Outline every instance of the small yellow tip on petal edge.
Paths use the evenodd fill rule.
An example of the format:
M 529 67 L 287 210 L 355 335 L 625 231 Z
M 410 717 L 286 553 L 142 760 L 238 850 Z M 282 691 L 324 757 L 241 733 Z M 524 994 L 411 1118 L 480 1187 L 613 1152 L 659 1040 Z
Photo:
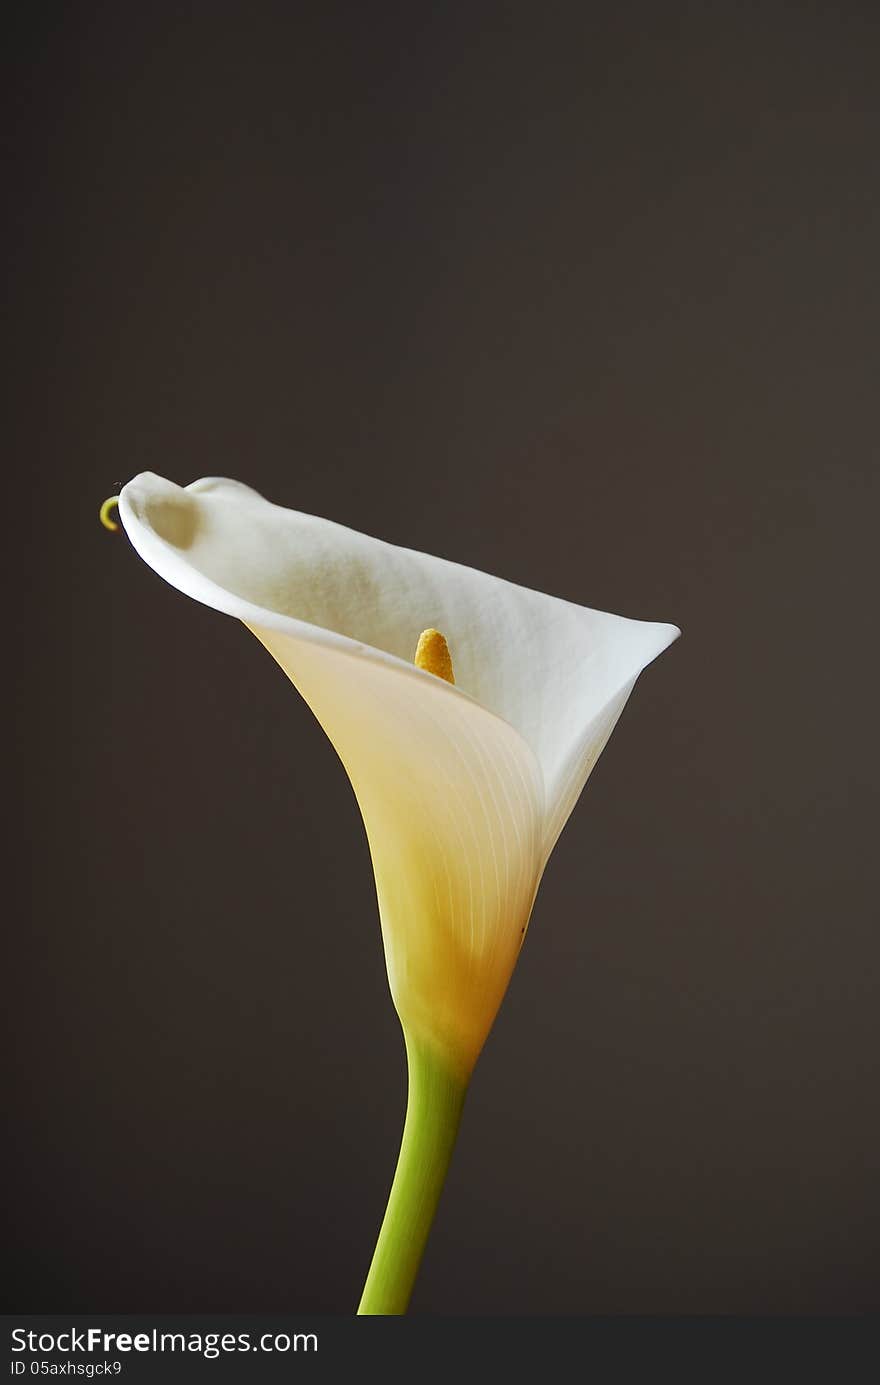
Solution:
M 435 629 L 430 628 L 423 631 L 419 638 L 414 659 L 415 666 L 434 675 L 451 684 L 455 683 L 451 656 L 445 637 Z
M 110 516 L 112 511 L 116 509 L 118 505 L 118 497 L 114 495 L 106 499 L 101 506 L 99 514 L 99 518 L 102 525 L 107 529 L 112 532 L 118 531 L 120 526 Z

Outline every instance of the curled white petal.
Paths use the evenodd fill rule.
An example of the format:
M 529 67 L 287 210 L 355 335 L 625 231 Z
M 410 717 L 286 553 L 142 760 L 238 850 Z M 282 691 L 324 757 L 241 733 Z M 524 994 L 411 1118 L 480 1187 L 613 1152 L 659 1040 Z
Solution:
M 313 707 L 351 777 L 367 829 L 376 877 L 391 987 L 404 1025 L 441 1044 L 465 1066 L 474 1061 L 507 985 L 545 862 L 641 670 L 679 634 L 674 626 L 625 619 L 531 591 L 473 569 L 375 539 L 328 521 L 275 506 L 241 483 L 210 477 L 183 488 L 147 472 L 123 487 L 118 513 L 136 550 L 160 575 L 183 592 L 248 624 Z M 412 658 L 420 632 L 428 626 L 442 630 L 453 652 L 455 686 L 413 667 Z
M 536 592 L 474 569 L 372 538 L 327 520 L 278 507 L 241 483 L 209 477 L 182 488 L 147 472 L 131 481 L 120 494 L 120 515 L 136 549 L 165 579 L 195 598 L 250 623 L 315 643 L 329 642 L 384 662 L 395 660 L 413 674 L 411 659 L 420 631 L 430 625 L 443 631 L 453 651 L 457 689 L 512 725 L 531 747 L 542 768 L 551 847 L 562 815 L 571 808 L 595 759 L 595 748 L 606 739 L 639 672 L 679 635 L 676 626 L 619 617 Z

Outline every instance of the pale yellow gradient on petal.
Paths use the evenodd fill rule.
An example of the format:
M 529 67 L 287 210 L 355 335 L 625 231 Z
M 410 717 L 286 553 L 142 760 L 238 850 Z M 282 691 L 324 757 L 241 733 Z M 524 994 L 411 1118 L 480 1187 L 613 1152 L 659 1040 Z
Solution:
M 463 1074 L 469 1073 L 484 1043 L 510 979 L 533 904 L 541 867 L 543 803 L 540 769 L 531 750 L 513 728 L 432 675 L 375 663 L 336 649 L 305 643 L 279 631 L 250 627 L 295 684 L 330 738 L 351 780 L 365 824 L 374 868 L 390 989 L 406 1032 L 437 1046 Z

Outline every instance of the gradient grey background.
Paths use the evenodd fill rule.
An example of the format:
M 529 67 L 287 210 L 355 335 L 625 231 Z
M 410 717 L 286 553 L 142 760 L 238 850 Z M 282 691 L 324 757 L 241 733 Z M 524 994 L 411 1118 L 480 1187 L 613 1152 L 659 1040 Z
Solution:
M 333 751 L 281 673 L 240 626 L 177 595 L 96 522 L 100 500 L 147 467 L 184 483 L 206 473 L 237 476 L 282 503 L 593 606 L 682 625 L 685 637 L 645 673 L 550 863 L 522 959 L 473 1083 L 458 1150 L 412 1307 L 424 1313 L 829 1312 L 880 1308 L 876 712 L 876 525 L 878 286 L 878 13 L 875 5 L 79 4 L 24 8 L 8 37 L 11 155 L 7 178 L 13 360 L 5 526 L 10 848 L 6 1013 L 12 1033 L 5 1185 L 12 1220 L 10 1309 L 349 1312 L 356 1305 L 397 1153 L 405 1094 L 402 1042 L 387 992 L 368 854 L 354 799 Z

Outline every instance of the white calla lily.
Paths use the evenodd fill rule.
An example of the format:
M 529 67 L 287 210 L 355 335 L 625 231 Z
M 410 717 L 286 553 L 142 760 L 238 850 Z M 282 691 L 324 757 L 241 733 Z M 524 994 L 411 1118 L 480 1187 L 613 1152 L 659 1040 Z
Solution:
M 338 752 L 352 783 L 365 823 L 374 868 L 390 988 L 407 1037 L 412 1074 L 414 1049 L 432 1051 L 462 1092 L 494 1019 L 514 967 L 546 861 L 640 673 L 680 632 L 672 625 L 631 620 L 571 604 L 451 562 L 389 544 L 327 521 L 276 506 L 239 482 L 209 477 L 183 488 L 148 472 L 123 487 L 118 514 L 137 553 L 181 592 L 242 621 L 267 648 L 310 706 Z M 454 685 L 412 663 L 419 635 L 431 626 L 447 637 L 455 671 Z

